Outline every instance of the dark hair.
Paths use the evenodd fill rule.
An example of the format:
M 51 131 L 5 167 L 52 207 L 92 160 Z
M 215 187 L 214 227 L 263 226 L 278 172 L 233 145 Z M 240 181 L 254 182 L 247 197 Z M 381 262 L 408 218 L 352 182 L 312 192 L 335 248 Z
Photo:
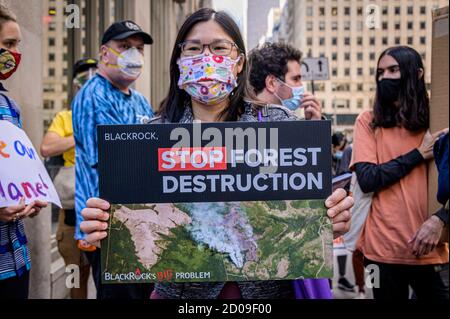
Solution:
M 332 135 L 332 145 L 336 147 L 340 146 L 345 139 L 346 141 L 346 138 L 344 134 L 340 132 L 337 132 Z
M 184 112 L 186 102 L 190 101 L 191 97 L 183 90 L 178 87 L 180 72 L 177 62 L 181 54 L 181 50 L 179 44 L 183 42 L 188 34 L 196 24 L 212 20 L 218 23 L 223 29 L 234 41 L 241 54 L 245 54 L 246 50 L 244 42 L 238 26 L 228 14 L 222 11 L 218 12 L 209 8 L 203 8 L 189 16 L 180 29 L 176 40 L 171 59 L 170 66 L 170 86 L 168 94 L 159 112 L 163 119 L 170 122 L 179 122 Z M 244 97 L 247 91 L 247 63 L 244 58 L 244 63 L 242 72 L 238 75 L 237 80 L 238 85 L 231 94 L 229 107 L 221 115 L 225 121 L 236 121 L 240 115 L 244 113 Z
M 282 43 L 265 43 L 260 47 L 253 49 L 249 54 L 250 73 L 249 78 L 250 84 L 253 88 L 256 94 L 260 93 L 266 86 L 266 80 L 267 76 L 272 75 L 284 81 L 288 70 L 288 61 L 294 61 L 301 62 L 302 52 L 290 45 Z
M 374 118 L 372 124 L 373 128 L 381 127 L 386 128 L 401 126 L 408 130 L 416 132 L 429 129 L 429 98 L 425 83 L 425 72 L 423 63 L 421 57 L 417 51 L 407 46 L 398 46 L 389 48 L 382 53 L 378 61 L 378 65 L 383 57 L 388 55 L 394 58 L 399 65 L 401 74 L 401 89 L 399 93 L 399 107 L 383 103 L 378 93 L 380 89 L 378 74 L 376 75 L 377 91 L 374 107 Z M 424 70 L 423 76 L 419 79 L 419 69 Z
M 17 22 L 17 18 L 16 18 L 15 14 L 10 11 L 9 8 L 4 5 L 0 3 L 0 31 L 2 28 L 4 23 L 11 21 L 13 22 Z

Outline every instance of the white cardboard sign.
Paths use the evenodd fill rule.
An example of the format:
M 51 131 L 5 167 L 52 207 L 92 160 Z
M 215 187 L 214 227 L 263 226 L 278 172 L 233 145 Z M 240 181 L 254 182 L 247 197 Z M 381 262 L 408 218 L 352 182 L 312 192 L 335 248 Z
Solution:
M 61 208 L 61 203 L 54 186 L 42 162 L 28 137 L 25 132 L 8 121 L 0 120 L 0 207 L 16 206 L 22 197 L 25 197 L 25 203 L 28 204 L 35 200 L 39 200 L 54 203 Z

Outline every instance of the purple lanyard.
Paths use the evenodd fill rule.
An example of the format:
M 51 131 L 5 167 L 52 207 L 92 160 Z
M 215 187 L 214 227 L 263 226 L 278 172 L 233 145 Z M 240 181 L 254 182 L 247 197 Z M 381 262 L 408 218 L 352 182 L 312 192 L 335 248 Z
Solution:
M 267 122 L 268 120 L 267 121 L 268 115 L 268 107 L 266 104 L 264 107 L 264 113 L 263 115 L 263 110 L 259 110 L 258 113 L 258 122 Z
M 258 112 L 258 122 L 263 122 L 263 119 L 262 112 L 260 109 Z

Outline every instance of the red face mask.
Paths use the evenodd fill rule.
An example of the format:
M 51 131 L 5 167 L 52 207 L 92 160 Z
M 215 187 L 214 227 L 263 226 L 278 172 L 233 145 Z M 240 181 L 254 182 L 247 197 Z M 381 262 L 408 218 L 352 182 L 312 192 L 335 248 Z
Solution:
M 21 54 L 4 49 L 0 49 L 0 80 L 5 80 L 9 78 L 17 70 L 21 60 Z

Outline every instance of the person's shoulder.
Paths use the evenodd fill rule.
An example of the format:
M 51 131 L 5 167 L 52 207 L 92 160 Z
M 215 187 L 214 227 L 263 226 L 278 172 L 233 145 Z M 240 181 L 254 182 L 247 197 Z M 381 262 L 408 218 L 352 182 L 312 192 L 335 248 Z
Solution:
M 19 106 L 16 101 L 12 98 L 3 93 L 1 94 L 0 95 L 0 102 L 3 106 L 3 104 L 7 106 L 9 103 L 14 108 L 17 113 L 20 113 L 21 110 Z
M 147 122 L 146 124 L 163 124 L 167 123 L 162 116 L 156 116 L 154 117 Z
M 370 124 L 373 120 L 373 112 L 371 111 L 364 111 L 358 116 L 356 121 L 362 123 L 366 124 Z
M 270 104 L 272 105 L 268 105 L 268 113 L 270 121 L 281 121 L 296 120 L 300 119 L 295 115 L 296 114 L 284 106 L 278 105 L 274 105 Z
M 56 114 L 56 118 L 57 117 L 67 118 L 72 116 L 72 111 L 67 109 L 64 109 L 60 111 Z
M 87 97 L 91 97 L 93 98 L 100 95 L 101 94 L 105 94 L 108 89 L 110 85 L 109 81 L 105 79 L 105 78 L 98 74 L 94 76 L 83 85 L 77 95 L 78 96 L 83 98 Z

